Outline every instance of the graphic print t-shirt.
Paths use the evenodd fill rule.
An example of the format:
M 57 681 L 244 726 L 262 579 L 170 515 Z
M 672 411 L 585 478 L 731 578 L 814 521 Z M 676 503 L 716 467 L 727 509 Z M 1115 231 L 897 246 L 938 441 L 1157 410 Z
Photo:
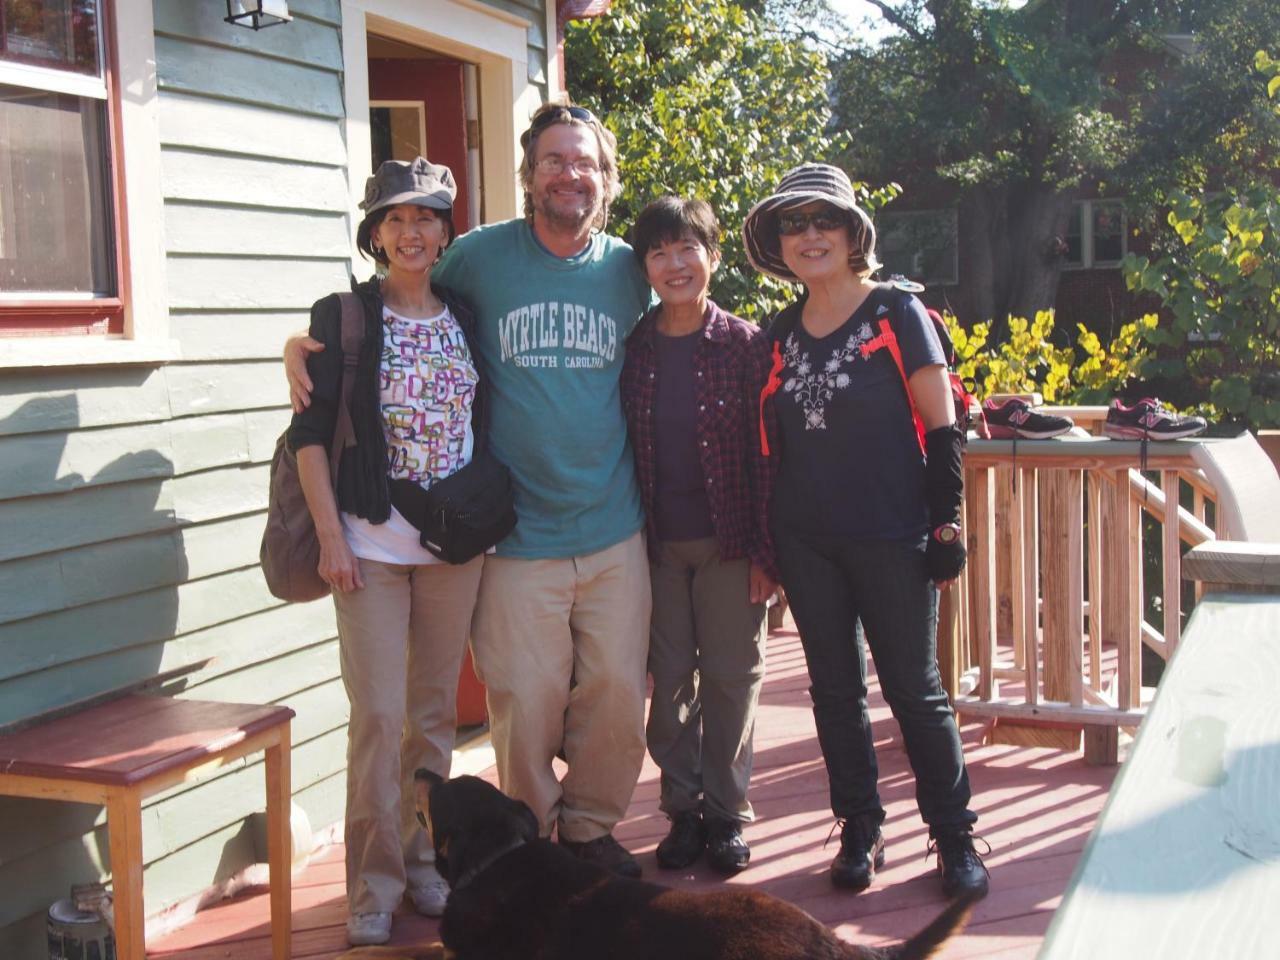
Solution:
M 389 478 L 411 480 L 426 488 L 470 462 L 474 445 L 471 414 L 479 378 L 462 330 L 448 308 L 434 317 L 419 319 L 403 317 L 384 306 L 383 350 L 379 368 L 379 394 L 390 468 Z M 442 562 L 420 545 L 420 533 L 394 507 L 386 524 L 373 525 L 351 514 L 343 514 L 344 531 L 354 554 L 362 558 L 400 564 L 422 564 Z
M 515 482 L 516 529 L 497 548 L 498 555 L 525 558 L 557 558 L 592 553 L 621 542 L 639 530 L 643 519 L 621 405 L 619 383 L 625 340 L 649 303 L 649 289 L 630 246 L 615 238 L 596 233 L 583 253 L 573 258 L 556 257 L 538 244 L 525 220 L 514 220 L 475 229 L 453 243 L 433 273 L 434 280 L 466 300 L 476 312 L 478 357 L 490 388 L 489 442 L 495 455 L 511 469 Z
M 887 348 L 864 354 L 863 348 L 881 334 L 881 323 L 886 320 L 897 337 L 907 377 L 924 366 L 945 363 L 934 327 L 918 298 L 902 292 L 877 290 L 836 331 L 817 339 L 806 332 L 798 317 L 782 345 L 782 386 L 774 396 L 782 445 L 781 465 L 774 498 L 775 521 L 799 533 L 880 540 L 915 540 L 927 534 L 928 518 L 924 495 L 924 465 L 902 378 Z

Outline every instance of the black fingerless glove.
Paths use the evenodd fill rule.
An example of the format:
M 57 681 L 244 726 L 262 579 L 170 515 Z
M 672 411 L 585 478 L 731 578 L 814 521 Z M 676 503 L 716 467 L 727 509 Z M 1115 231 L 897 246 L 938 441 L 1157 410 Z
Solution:
M 959 524 L 963 499 L 963 466 L 962 453 L 964 436 L 953 424 L 935 429 L 926 434 L 925 493 L 929 516 L 930 531 L 926 552 L 926 566 L 930 577 L 939 582 L 954 579 L 964 568 L 967 556 L 962 534 L 950 542 L 943 542 L 937 535 L 939 528 L 948 525 Z

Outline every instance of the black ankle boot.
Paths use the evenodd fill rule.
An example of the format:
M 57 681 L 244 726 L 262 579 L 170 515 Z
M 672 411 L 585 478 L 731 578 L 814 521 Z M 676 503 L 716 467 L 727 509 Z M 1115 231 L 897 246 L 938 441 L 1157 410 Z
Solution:
M 659 844 L 656 851 L 656 858 L 659 866 L 666 869 L 678 869 L 686 867 L 695 862 L 702 853 L 707 844 L 707 828 L 699 811 L 684 811 L 671 816 L 671 826 L 667 835 Z
M 750 849 L 742 835 L 740 822 L 732 819 L 709 818 L 708 826 L 707 859 L 709 865 L 718 872 L 724 874 L 735 874 L 747 866 L 750 859 Z
M 845 820 L 842 825 L 840 850 L 830 865 L 830 876 L 832 884 L 837 888 L 861 891 L 870 886 L 876 872 L 885 862 L 883 838 L 880 829 L 858 820 Z
M 937 855 L 943 893 L 951 899 L 962 895 L 978 898 L 987 895 L 989 884 L 989 873 L 981 857 L 975 850 L 973 836 L 969 830 L 962 829 L 941 830 L 933 834 L 929 850 Z

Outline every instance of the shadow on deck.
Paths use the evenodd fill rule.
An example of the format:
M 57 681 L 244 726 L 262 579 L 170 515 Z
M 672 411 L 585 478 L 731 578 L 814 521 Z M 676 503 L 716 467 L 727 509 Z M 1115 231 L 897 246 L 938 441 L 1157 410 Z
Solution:
M 826 867 L 837 848 L 838 836 L 826 843 L 833 824 L 807 691 L 808 682 L 798 638 L 790 624 L 770 637 L 768 671 L 757 720 L 755 765 L 751 795 L 758 819 L 745 831 L 752 848 L 752 866 L 729 882 L 754 886 L 797 904 L 848 939 L 877 944 L 901 939 L 925 924 L 943 904 L 932 858 L 925 859 L 927 833 L 915 808 L 913 782 L 894 720 L 874 686 L 872 702 L 885 822 L 887 863 L 871 889 L 857 896 L 835 891 L 826 878 Z M 1087 766 L 1080 755 L 1039 748 L 981 745 L 983 726 L 969 723 L 963 729 L 979 833 L 990 843 L 991 893 L 976 909 L 969 927 L 939 955 L 950 960 L 975 957 L 1033 958 L 1108 793 L 1116 768 Z M 148 957 L 188 960 L 269 960 L 268 895 L 260 889 L 202 912 L 183 928 L 149 943 Z M 293 884 L 293 957 L 329 960 L 346 949 L 343 850 L 340 846 L 320 851 Z M 710 888 L 723 882 L 703 866 L 685 871 L 659 871 L 653 852 L 667 825 L 657 806 L 657 769 L 647 761 L 628 816 L 615 835 L 640 858 L 647 879 L 689 889 Z M 403 908 L 397 915 L 393 944 L 435 938 L 436 924 Z

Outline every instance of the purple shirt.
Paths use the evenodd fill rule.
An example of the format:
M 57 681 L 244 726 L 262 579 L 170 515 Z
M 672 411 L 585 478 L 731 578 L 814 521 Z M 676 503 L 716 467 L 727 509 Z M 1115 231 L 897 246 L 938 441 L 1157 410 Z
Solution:
M 664 541 L 692 540 L 714 536 L 714 528 L 699 455 L 696 425 L 695 350 L 704 333 L 702 329 L 683 336 L 667 336 L 656 331 L 653 339 L 656 376 L 654 420 L 656 475 L 654 519 L 658 537 Z

